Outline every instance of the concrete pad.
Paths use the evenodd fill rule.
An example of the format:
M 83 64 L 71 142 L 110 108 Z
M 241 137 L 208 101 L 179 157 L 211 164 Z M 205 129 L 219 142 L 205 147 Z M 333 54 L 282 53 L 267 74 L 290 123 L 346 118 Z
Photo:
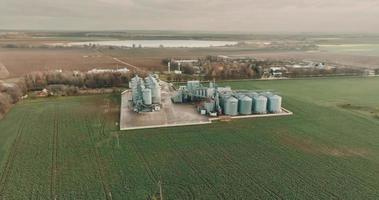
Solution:
M 141 129 L 163 127 L 177 126 L 194 125 L 203 124 L 207 124 L 211 123 L 207 116 L 203 116 L 198 113 L 193 105 L 179 104 L 173 104 L 171 100 L 171 92 L 168 85 L 164 83 L 160 86 L 162 86 L 162 108 L 160 111 L 152 112 L 144 112 L 138 113 L 134 112 L 132 108 L 131 97 L 131 91 L 125 91 L 123 94 L 122 92 L 121 101 L 120 130 L 128 130 Z
M 131 90 L 128 90 L 122 93 L 121 98 L 120 126 L 120 130 L 133 130 L 140 129 L 157 128 L 166 127 L 183 126 L 196 125 L 209 124 L 213 122 L 211 121 L 221 120 L 221 117 L 211 117 L 200 115 L 197 111 L 194 105 L 188 104 L 174 104 L 171 100 L 171 96 L 174 92 L 170 86 L 165 82 L 160 82 L 162 90 L 161 94 L 162 100 L 162 108 L 160 111 L 152 112 L 145 112 L 137 113 L 133 111 L 132 103 L 131 101 L 132 97 Z M 282 108 L 282 112 L 273 114 L 251 115 L 247 115 L 231 116 L 230 119 L 255 118 L 265 117 L 286 116 L 294 114 L 290 111 Z

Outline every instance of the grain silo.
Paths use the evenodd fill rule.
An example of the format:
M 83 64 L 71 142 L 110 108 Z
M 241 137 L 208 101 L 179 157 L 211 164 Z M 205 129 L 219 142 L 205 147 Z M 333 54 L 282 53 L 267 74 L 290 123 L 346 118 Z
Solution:
M 253 112 L 256 114 L 263 114 L 267 113 L 267 97 L 260 95 L 258 96 L 253 97 Z
M 278 113 L 282 112 L 281 106 L 282 102 L 282 97 L 277 95 L 273 95 L 268 97 L 268 112 L 273 113 Z
M 134 104 L 137 104 L 138 101 L 143 99 L 143 89 L 145 88 L 143 80 L 137 76 L 136 75 L 135 79 L 132 79 L 131 84 L 130 84 L 132 88 L 132 99 Z
M 181 90 L 178 91 L 177 90 L 171 98 L 172 102 L 177 103 L 183 103 L 183 95 Z
M 152 94 L 151 89 L 146 88 L 144 89 L 143 90 L 143 100 L 144 104 L 149 105 L 153 104 L 152 103 Z
M 215 110 L 215 102 L 214 100 L 210 100 L 206 102 L 205 101 L 204 106 L 205 110 L 209 113 L 214 112 Z
M 152 102 L 155 104 L 160 104 L 161 102 L 161 89 L 157 81 L 154 78 L 154 81 L 152 81 L 150 87 L 152 95 Z
M 236 97 L 231 96 L 228 98 L 224 99 L 224 114 L 227 115 L 233 116 L 238 115 L 238 99 L 234 98 Z
M 207 88 L 207 92 L 205 93 L 207 93 L 207 97 L 214 97 L 215 95 L 215 88 Z
M 227 93 L 223 93 L 225 94 L 220 94 L 220 104 L 223 109 L 225 109 L 225 106 L 224 108 L 226 100 L 231 97 L 231 94 Z
M 249 92 L 245 95 L 248 96 L 253 99 L 255 97 L 259 95 L 258 93 L 254 92 Z
M 239 99 L 238 106 L 238 112 L 242 115 L 248 115 L 252 114 L 252 98 L 248 97 L 249 96 L 240 95 L 238 101 Z
M 263 92 L 259 94 L 262 95 L 268 98 L 268 97 L 273 96 L 273 93 L 271 92 Z

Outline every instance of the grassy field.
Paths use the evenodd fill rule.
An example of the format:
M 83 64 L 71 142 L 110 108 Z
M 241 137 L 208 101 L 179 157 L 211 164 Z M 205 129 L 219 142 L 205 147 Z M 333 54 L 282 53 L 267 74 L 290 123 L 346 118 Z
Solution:
M 378 56 L 379 52 L 379 44 L 344 44 L 340 45 L 321 45 L 319 46 L 321 51 L 325 51 L 335 53 L 357 54 L 360 55 L 367 55 Z
M 233 82 L 229 84 L 234 88 L 245 89 L 272 89 L 280 92 L 284 97 L 284 106 L 294 112 L 293 116 L 277 118 L 236 120 L 231 122 L 220 122 L 210 125 L 121 132 L 117 130 L 119 96 L 114 95 L 71 97 L 25 101 L 16 106 L 0 123 L 0 199 L 145 199 L 150 195 L 158 191 L 157 182 L 162 180 L 164 199 L 379 199 L 379 95 L 379 78 L 338 78 L 330 79 L 291 80 L 283 81 L 255 81 Z

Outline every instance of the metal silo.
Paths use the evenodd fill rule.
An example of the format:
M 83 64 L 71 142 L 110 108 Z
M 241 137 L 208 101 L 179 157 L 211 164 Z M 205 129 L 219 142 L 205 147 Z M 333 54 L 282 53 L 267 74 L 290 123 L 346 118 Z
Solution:
M 137 76 L 133 78 L 131 82 L 132 88 L 132 99 L 134 104 L 136 104 L 139 100 L 143 100 L 143 89 L 145 88 L 143 80 Z
M 251 98 L 247 96 L 241 96 L 239 97 L 238 108 L 238 112 L 242 115 L 248 115 L 252 114 L 252 98 Z
M 251 98 L 252 98 L 259 95 L 258 93 L 254 92 L 250 92 L 246 95 L 249 96 Z
M 213 88 L 208 88 L 206 94 L 207 92 L 207 97 L 211 97 L 215 96 L 215 89 Z
M 238 115 L 238 99 L 234 98 L 236 97 L 230 96 L 229 98 L 225 99 L 224 100 L 224 113 L 225 115 L 229 115 L 233 116 Z
M 231 97 L 231 94 L 224 94 L 226 93 L 220 95 L 220 102 L 222 109 L 226 110 L 225 109 L 225 103 L 227 99 Z
M 258 96 L 253 97 L 253 112 L 257 114 L 263 114 L 267 113 L 267 97 L 260 95 Z
M 200 90 L 195 90 L 195 94 L 197 97 L 200 96 Z
M 272 92 L 263 92 L 259 94 L 267 97 L 267 98 L 274 95 L 273 94 Z
M 144 89 L 143 90 L 143 100 L 144 104 L 149 105 L 153 104 L 152 103 L 152 94 L 151 89 L 146 88 Z
M 151 87 L 152 97 L 152 102 L 155 104 L 160 104 L 161 102 L 161 89 L 159 85 L 153 85 L 155 86 Z
M 215 102 L 214 100 L 210 100 L 210 101 L 204 103 L 204 107 L 207 111 L 208 113 L 216 111 L 215 110 Z
M 268 97 L 268 111 L 271 113 L 278 113 L 282 112 L 281 106 L 282 102 L 282 97 L 281 97 L 277 95 L 271 95 L 273 96 Z
M 192 86 L 192 81 L 187 81 L 187 89 L 191 91 L 193 87 Z

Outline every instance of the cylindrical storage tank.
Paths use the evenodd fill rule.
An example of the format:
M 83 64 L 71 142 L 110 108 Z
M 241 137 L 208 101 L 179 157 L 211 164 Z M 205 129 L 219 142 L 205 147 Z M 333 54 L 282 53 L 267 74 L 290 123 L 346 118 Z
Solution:
M 272 92 L 263 92 L 259 94 L 267 97 L 267 98 L 274 95 L 273 94 Z
M 207 97 L 212 97 L 216 94 L 214 92 L 214 88 L 208 88 L 207 91 Z
M 263 114 L 267 113 L 267 97 L 260 95 L 261 96 L 257 96 L 253 97 L 253 112 L 257 114 Z
M 152 103 L 156 104 L 160 104 L 161 102 L 161 90 L 159 85 L 154 85 L 151 89 L 152 99 Z
M 249 96 L 251 98 L 252 98 L 259 95 L 258 93 L 254 92 L 250 92 L 246 95 Z
M 239 114 L 244 115 L 248 115 L 252 114 L 252 98 L 251 98 L 247 96 L 240 96 L 239 99 L 238 106 L 238 110 Z
M 215 108 L 214 110 L 215 106 L 215 102 L 212 100 L 213 101 L 205 102 L 204 106 L 208 113 L 213 112 L 214 112 Z
M 147 89 L 143 89 L 143 98 L 144 104 L 149 105 L 153 104 L 152 103 L 152 93 L 151 89 L 145 88 Z
M 225 106 L 224 108 L 226 100 L 230 97 L 232 96 L 229 94 L 222 94 L 220 97 L 220 104 L 223 109 L 225 109 Z
M 187 89 L 191 91 L 193 89 L 192 85 L 192 81 L 188 81 L 187 84 Z
M 227 115 L 234 116 L 238 115 L 238 99 L 236 99 L 236 98 L 232 96 L 224 100 L 224 114 Z
M 282 97 L 277 95 L 273 95 L 269 97 L 268 98 L 268 111 L 271 113 L 278 113 L 282 112 L 281 106 L 282 102 Z

